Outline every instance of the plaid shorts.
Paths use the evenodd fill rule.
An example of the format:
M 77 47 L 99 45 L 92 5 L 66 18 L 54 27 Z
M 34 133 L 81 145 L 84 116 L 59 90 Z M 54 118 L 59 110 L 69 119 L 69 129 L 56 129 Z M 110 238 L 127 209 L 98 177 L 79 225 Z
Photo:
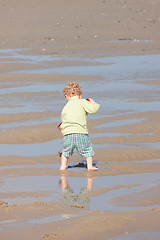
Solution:
M 68 134 L 64 136 L 63 141 L 64 141 L 63 146 L 63 150 L 62 152 L 65 157 L 71 157 L 75 148 L 81 156 L 85 158 L 86 158 L 90 157 L 94 155 L 94 152 L 91 141 L 88 135 L 89 134 L 85 134 L 73 133 L 72 134 Z

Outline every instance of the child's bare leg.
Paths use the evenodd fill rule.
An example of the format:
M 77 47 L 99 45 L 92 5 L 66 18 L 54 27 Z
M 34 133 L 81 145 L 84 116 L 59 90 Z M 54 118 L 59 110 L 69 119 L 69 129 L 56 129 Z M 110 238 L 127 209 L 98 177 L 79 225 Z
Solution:
M 61 174 L 62 190 L 63 192 L 66 188 L 67 190 L 68 185 L 66 175 L 65 174 Z
M 92 190 L 93 186 L 93 178 L 89 177 L 87 179 L 87 188 L 88 190 Z
M 99 168 L 93 167 L 93 157 L 89 157 L 87 158 L 86 159 L 87 163 L 87 167 L 88 171 L 97 171 L 98 169 Z
M 61 160 L 61 165 L 60 170 L 66 170 L 67 166 L 68 157 L 65 157 L 62 153 Z

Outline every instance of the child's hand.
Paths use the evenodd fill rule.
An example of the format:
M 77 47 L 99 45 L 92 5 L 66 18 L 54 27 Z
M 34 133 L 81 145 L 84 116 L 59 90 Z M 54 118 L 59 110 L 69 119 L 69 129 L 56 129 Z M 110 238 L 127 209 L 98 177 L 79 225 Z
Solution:
M 93 99 L 89 98 L 90 100 L 90 102 L 94 103 L 95 101 Z

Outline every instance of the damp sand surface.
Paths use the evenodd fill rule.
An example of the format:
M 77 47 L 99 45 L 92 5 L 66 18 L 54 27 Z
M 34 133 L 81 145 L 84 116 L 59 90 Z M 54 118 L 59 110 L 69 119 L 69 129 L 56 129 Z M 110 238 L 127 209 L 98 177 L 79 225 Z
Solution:
M 38 4 L 34 1 L 29 0 L 25 6 L 23 1 L 18 1 L 17 8 L 14 2 L 7 2 L 0 8 L 4 11 L 0 13 L 2 33 L 0 44 L 0 173 L 0 239 L 7 240 L 15 239 L 20 240 L 87 239 L 134 240 L 159 239 L 160 197 L 160 107 L 160 74 L 159 65 L 160 59 L 159 36 L 159 3 L 151 1 L 104 1 L 100 2 L 94 1 L 72 1 L 63 3 L 55 0 L 56 9 L 49 0 Z M 78 81 L 83 88 L 83 98 L 90 97 L 102 105 L 97 115 L 88 116 L 88 126 L 92 142 L 95 150 L 94 165 L 100 168 L 98 172 L 86 172 L 86 162 L 76 152 L 69 161 L 67 171 L 63 173 L 59 171 L 60 163 L 58 152 L 62 147 L 62 136 L 57 127 L 60 121 L 60 114 L 65 102 L 62 92 L 64 85 L 69 81 Z M 106 23 L 107 33 L 105 33 L 104 22 Z M 21 36 L 17 33 L 20 28 Z
M 129 218 L 131 222 L 134 214 L 138 225 L 138 217 L 143 211 L 146 215 L 150 211 L 159 213 L 160 206 L 159 191 L 160 182 L 159 133 L 160 108 L 159 101 L 159 67 L 157 63 L 160 59 L 160 55 L 107 57 L 90 59 L 78 57 L 74 59 L 67 57 L 56 58 L 51 55 L 44 57 L 21 54 L 21 50 L 0 50 L 1 54 L 0 59 L 11 59 L 5 64 L 22 64 L 21 70 L 15 69 L 2 74 L 1 88 L 0 125 L 1 135 L 0 139 L 1 153 L 0 160 L 1 164 L 0 169 L 1 178 L 0 183 L 1 207 L 2 216 L 0 223 L 2 236 L 7 239 L 11 231 L 21 233 L 26 225 L 28 229 L 34 229 L 34 240 L 39 235 L 44 238 L 53 239 L 57 237 L 64 239 L 59 232 L 62 225 L 67 226 L 66 220 L 76 225 L 76 221 L 81 218 L 89 223 L 92 213 L 96 222 L 102 214 L 104 218 L 102 233 L 107 235 L 107 227 L 108 211 L 114 224 L 116 217 L 120 218 L 122 234 L 119 238 L 128 239 L 153 236 L 156 240 L 158 226 L 155 222 L 155 231 L 147 232 L 148 217 L 143 223 L 144 233 L 134 233 L 124 230 L 124 226 L 129 227 L 125 220 Z M 89 116 L 88 121 L 91 137 L 95 151 L 94 164 L 99 167 L 98 173 L 87 173 L 86 168 L 86 163 L 75 153 L 68 164 L 67 173 L 59 173 L 60 160 L 57 153 L 62 147 L 62 137 L 57 127 L 60 120 L 60 112 L 65 103 L 62 94 L 62 89 L 69 78 L 79 81 L 83 89 L 84 98 L 92 97 L 101 104 L 101 110 L 94 116 Z M 43 211 L 43 217 L 36 212 L 39 208 Z M 64 66 L 53 67 L 62 61 Z M 36 230 L 34 226 L 41 226 L 41 230 Z M 50 225 L 55 231 L 50 232 Z M 111 237 L 115 235 L 108 230 Z M 126 69 L 126 62 L 130 63 Z M 123 236 L 123 231 L 128 232 Z M 137 226 L 135 231 L 139 231 Z

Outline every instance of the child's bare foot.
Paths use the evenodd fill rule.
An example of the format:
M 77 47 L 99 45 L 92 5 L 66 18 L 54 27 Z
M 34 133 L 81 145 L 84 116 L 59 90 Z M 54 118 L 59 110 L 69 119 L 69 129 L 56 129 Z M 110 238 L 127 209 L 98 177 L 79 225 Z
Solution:
M 98 168 L 92 166 L 91 168 L 88 168 L 88 171 L 98 171 Z

